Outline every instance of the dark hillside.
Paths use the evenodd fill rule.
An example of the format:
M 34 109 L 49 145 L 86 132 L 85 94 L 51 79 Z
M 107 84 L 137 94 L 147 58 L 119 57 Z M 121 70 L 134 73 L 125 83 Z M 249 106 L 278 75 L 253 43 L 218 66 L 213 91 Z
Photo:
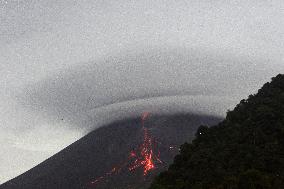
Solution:
M 266 83 L 255 95 L 250 95 L 247 100 L 243 100 L 237 105 L 233 111 L 228 112 L 225 120 L 216 126 L 211 127 L 201 126 L 196 133 L 196 138 L 190 143 L 186 143 L 182 145 L 180 154 L 174 158 L 174 162 L 167 171 L 160 174 L 151 185 L 151 189 L 284 189 L 284 75 L 277 75 L 270 83 Z

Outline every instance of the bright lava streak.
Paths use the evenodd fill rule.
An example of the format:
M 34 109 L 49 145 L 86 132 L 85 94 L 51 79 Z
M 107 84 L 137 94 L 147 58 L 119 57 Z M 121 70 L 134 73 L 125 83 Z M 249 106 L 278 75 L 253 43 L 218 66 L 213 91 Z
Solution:
M 155 169 L 155 162 L 162 164 L 163 162 L 159 159 L 160 153 L 159 149 L 158 148 L 156 144 L 155 146 L 155 140 L 152 138 L 148 128 L 145 127 L 145 123 L 146 119 L 150 116 L 150 112 L 144 112 L 141 116 L 142 127 L 143 133 L 143 142 L 136 150 L 132 150 L 129 154 L 129 157 L 127 161 L 119 166 L 113 167 L 111 171 L 108 172 L 102 176 L 90 182 L 91 185 L 94 186 L 105 179 L 111 176 L 120 172 L 123 167 L 127 167 L 129 171 L 133 171 L 139 168 L 143 168 L 143 175 L 145 176 L 153 169 Z M 158 154 L 157 155 L 153 152 L 157 152 Z
M 151 170 L 155 168 L 154 161 L 157 159 L 160 163 L 160 160 L 154 155 L 153 150 L 153 144 L 152 139 L 150 135 L 149 131 L 144 125 L 145 120 L 149 117 L 150 113 L 148 112 L 146 112 L 142 114 L 141 119 L 142 120 L 143 136 L 144 136 L 142 145 L 138 148 L 139 150 L 139 155 L 134 162 L 134 164 L 129 167 L 130 172 L 131 171 L 137 168 L 142 167 L 143 167 L 143 172 L 144 176 Z

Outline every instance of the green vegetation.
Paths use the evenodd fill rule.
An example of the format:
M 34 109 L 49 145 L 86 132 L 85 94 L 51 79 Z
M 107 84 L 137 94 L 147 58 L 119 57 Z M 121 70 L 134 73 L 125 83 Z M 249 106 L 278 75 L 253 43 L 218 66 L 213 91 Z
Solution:
M 247 100 L 243 100 L 236 106 L 234 110 L 228 112 L 225 120 L 216 126 L 212 127 L 201 126 L 196 133 L 196 137 L 191 144 L 186 143 L 181 146 L 180 154 L 176 156 L 173 163 L 166 172 L 162 172 L 153 182 L 150 189 L 280 189 L 284 189 L 284 75 L 277 75 L 270 83 L 266 83 L 255 95 L 250 95 Z

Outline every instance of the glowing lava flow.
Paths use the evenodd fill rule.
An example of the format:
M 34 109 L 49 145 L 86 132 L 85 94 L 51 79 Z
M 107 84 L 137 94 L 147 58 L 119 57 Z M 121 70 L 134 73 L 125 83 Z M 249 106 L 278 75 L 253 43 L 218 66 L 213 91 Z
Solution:
M 153 149 L 154 151 L 154 143 L 153 139 L 152 139 L 148 129 L 144 125 L 145 120 L 149 117 L 150 113 L 148 112 L 144 112 L 146 113 L 143 113 L 141 118 L 142 120 L 143 137 L 143 141 L 142 145 L 138 148 L 139 153 L 137 156 L 136 153 L 132 151 L 130 155 L 132 157 L 136 158 L 134 162 L 128 169 L 131 171 L 140 167 L 144 168 L 143 169 L 144 176 L 151 170 L 155 168 L 155 166 L 154 162 L 157 161 L 160 163 L 162 163 L 162 162 L 159 158 L 159 152 L 157 148 L 158 154 L 158 156 L 154 154 Z
M 95 185 L 101 181 L 102 181 L 107 178 L 107 177 L 119 172 L 121 169 L 120 167 L 113 167 L 111 171 L 107 172 L 104 176 L 99 177 L 93 181 L 90 182 L 90 184 L 94 186 Z
M 132 150 L 129 154 L 129 157 L 127 161 L 119 166 L 114 167 L 114 168 L 103 176 L 100 177 L 89 183 L 93 186 L 94 186 L 98 183 L 111 176 L 118 173 L 125 167 L 130 171 L 134 171 L 134 170 L 142 168 L 143 170 L 143 175 L 146 176 L 149 172 L 150 171 L 155 168 L 155 163 L 163 163 L 159 158 L 160 153 L 156 142 L 151 136 L 148 128 L 145 127 L 145 122 L 148 117 L 149 117 L 150 113 L 148 112 L 144 112 L 141 117 L 143 134 L 143 142 L 136 150 Z M 157 156 L 155 153 L 153 152 L 157 152 Z

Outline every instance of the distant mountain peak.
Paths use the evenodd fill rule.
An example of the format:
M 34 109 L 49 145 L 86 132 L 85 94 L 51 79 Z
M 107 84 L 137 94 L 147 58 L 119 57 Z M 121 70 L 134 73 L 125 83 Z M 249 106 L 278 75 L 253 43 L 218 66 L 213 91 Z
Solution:
M 185 141 L 191 141 L 199 125 L 204 124 L 212 125 L 218 123 L 222 118 L 204 115 L 190 114 L 168 115 L 156 115 L 149 112 L 144 112 L 139 118 L 135 118 L 118 121 L 93 131 L 57 154 L 25 173 L 0 186 L 0 189 L 101 189 L 143 189 L 148 187 L 155 176 L 160 172 L 166 169 L 179 150 L 179 146 Z

